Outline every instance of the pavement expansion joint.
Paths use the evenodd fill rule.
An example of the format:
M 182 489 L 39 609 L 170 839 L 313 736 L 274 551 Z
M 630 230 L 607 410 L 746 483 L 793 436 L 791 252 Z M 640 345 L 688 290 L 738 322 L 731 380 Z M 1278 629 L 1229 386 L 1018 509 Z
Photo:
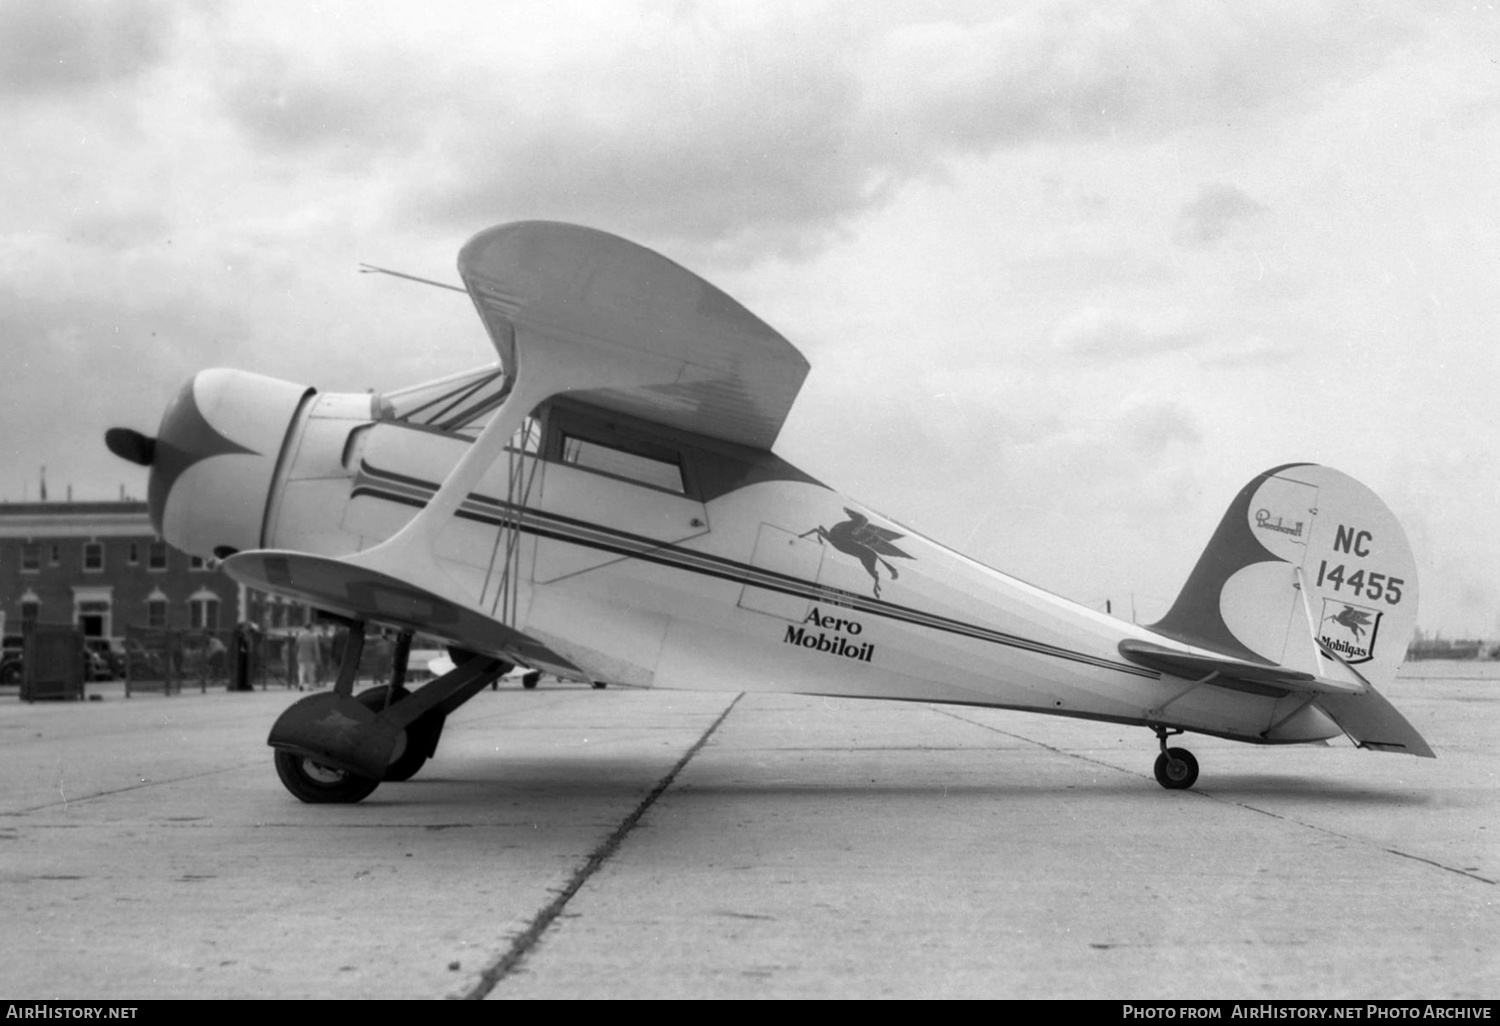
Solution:
M 554 921 L 562 916 L 568 902 L 617 850 L 645 813 L 671 785 L 679 774 L 707 743 L 745 695 L 741 692 L 735 695 L 722 712 L 623 821 L 590 855 L 553 899 L 539 911 L 527 928 L 514 938 L 508 950 L 491 966 L 482 972 L 478 983 L 461 997 L 470 1000 L 483 999 L 507 976 L 516 969 Z
M 215 768 L 207 771 L 168 778 L 142 779 L 133 784 L 84 794 L 67 795 L 62 784 L 58 785 L 59 796 L 57 800 L 13 810 L 3 814 L 16 816 L 60 808 L 143 789 L 180 783 L 228 773 L 236 772 L 260 763 L 246 762 L 238 765 Z
M 1246 802 L 1225 798 L 1206 791 L 1198 791 L 1202 797 L 1257 813 L 1299 827 L 1358 845 L 1377 847 L 1369 840 L 1255 806 Z M 1378 848 L 1389 854 L 1414 861 L 1485 884 L 1494 885 L 1500 882 L 1480 875 L 1473 870 L 1447 865 L 1432 859 L 1391 848 Z

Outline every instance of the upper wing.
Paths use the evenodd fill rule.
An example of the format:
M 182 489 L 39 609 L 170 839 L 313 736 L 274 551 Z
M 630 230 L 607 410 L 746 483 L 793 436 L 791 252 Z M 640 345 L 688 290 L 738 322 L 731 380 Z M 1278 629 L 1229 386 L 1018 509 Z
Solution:
M 237 579 L 354 616 L 425 629 L 459 643 L 516 653 L 530 665 L 544 666 L 552 654 L 479 614 L 472 594 L 443 568 L 436 541 L 530 412 L 551 396 L 568 393 L 599 407 L 641 417 L 667 426 L 758 448 L 770 448 L 809 368 L 796 348 L 720 290 L 656 253 L 606 233 L 565 224 L 523 222 L 493 228 L 472 238 L 459 253 L 459 270 L 507 372 L 503 390 L 493 395 L 494 413 L 431 498 L 398 532 L 376 546 L 337 560 L 270 551 L 239 553 L 223 565 Z
M 809 364 L 792 344 L 725 293 L 688 270 L 644 247 L 601 231 L 562 223 L 533 221 L 507 224 L 479 233 L 462 248 L 458 269 L 509 375 L 524 370 L 527 349 L 558 342 L 609 353 L 610 362 L 653 366 L 657 370 L 633 381 L 583 382 L 567 391 L 587 403 L 687 431 L 760 448 L 771 447 L 807 373 Z

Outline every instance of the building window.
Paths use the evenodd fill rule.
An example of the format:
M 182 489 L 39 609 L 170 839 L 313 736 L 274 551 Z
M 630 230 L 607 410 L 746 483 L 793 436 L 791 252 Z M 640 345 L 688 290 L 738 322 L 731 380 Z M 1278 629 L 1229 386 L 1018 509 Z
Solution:
M 147 611 L 147 626 L 154 629 L 165 629 L 168 625 L 168 603 L 166 597 L 159 591 L 155 591 L 146 599 Z
M 49 560 L 49 565 L 55 567 L 59 566 L 61 562 L 61 547 L 58 543 L 50 545 Z
M 42 547 L 38 545 L 21 545 L 21 574 L 38 574 L 42 572 Z
M 153 571 L 165 571 L 167 567 L 167 547 L 165 543 L 160 541 L 154 541 L 149 545 L 148 560 L 148 570 Z
M 127 565 L 134 566 L 139 565 L 139 543 L 135 542 L 130 542 L 128 546 L 127 555 Z
M 206 571 L 211 569 L 206 559 L 199 556 L 189 556 L 189 567 L 190 571 Z
M 219 601 L 217 596 L 208 591 L 200 591 L 189 598 L 189 625 L 191 629 L 215 631 L 219 626 Z
M 39 618 L 40 603 L 35 597 L 22 598 L 20 606 L 21 619 L 23 623 L 28 622 L 37 622 Z
M 96 542 L 86 542 L 83 547 L 83 568 L 84 572 L 98 573 L 104 571 L 104 547 L 102 543 Z

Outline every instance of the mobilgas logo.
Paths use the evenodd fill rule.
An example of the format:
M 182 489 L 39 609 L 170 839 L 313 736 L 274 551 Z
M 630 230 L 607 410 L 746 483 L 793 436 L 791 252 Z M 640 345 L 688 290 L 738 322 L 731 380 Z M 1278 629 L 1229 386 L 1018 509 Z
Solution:
M 788 626 L 782 642 L 835 656 L 841 656 L 863 662 L 871 662 L 875 648 L 873 643 L 849 640 L 863 633 L 863 625 L 859 622 L 830 614 L 824 615 L 815 605 L 800 626 Z M 810 631 L 808 624 L 821 629 L 815 633 Z
M 1346 663 L 1354 664 L 1368 661 L 1374 657 L 1376 640 L 1382 614 L 1379 610 L 1350 604 L 1339 600 L 1325 599 L 1318 641 L 1324 648 L 1341 656 Z

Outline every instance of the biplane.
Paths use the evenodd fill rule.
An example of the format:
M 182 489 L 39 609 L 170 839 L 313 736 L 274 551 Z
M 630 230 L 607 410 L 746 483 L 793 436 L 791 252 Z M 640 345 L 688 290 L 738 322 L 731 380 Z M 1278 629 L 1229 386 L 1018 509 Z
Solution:
M 447 717 L 514 663 L 596 685 L 773 692 L 998 707 L 1145 727 L 1159 740 L 1154 775 L 1166 789 L 1190 788 L 1199 774 L 1195 757 L 1168 739 L 1189 731 L 1263 745 L 1318 742 L 1343 734 L 1364 749 L 1432 756 L 1421 736 L 1377 690 L 1398 668 L 1417 615 L 1414 559 L 1398 521 L 1372 492 L 1338 470 L 1293 462 L 1256 475 L 1233 500 L 1166 616 L 1144 627 L 1065 600 L 933 542 L 826 486 L 771 451 L 810 366 L 791 343 L 720 289 L 654 251 L 601 231 L 561 223 L 521 221 L 480 232 L 460 250 L 457 270 L 499 358 L 473 370 L 386 394 L 341 394 L 233 369 L 202 370 L 169 404 L 154 437 L 118 427 L 106 435 L 113 452 L 150 468 L 148 498 L 155 529 L 175 548 L 218 561 L 236 581 L 306 603 L 351 628 L 336 686 L 291 704 L 269 731 L 279 778 L 303 802 L 359 802 L 382 782 L 409 779 L 434 755 Z M 354 695 L 362 639 L 373 625 L 400 632 L 392 680 Z M 404 653 L 414 631 L 441 638 L 455 655 L 453 669 L 416 688 L 404 681 Z

